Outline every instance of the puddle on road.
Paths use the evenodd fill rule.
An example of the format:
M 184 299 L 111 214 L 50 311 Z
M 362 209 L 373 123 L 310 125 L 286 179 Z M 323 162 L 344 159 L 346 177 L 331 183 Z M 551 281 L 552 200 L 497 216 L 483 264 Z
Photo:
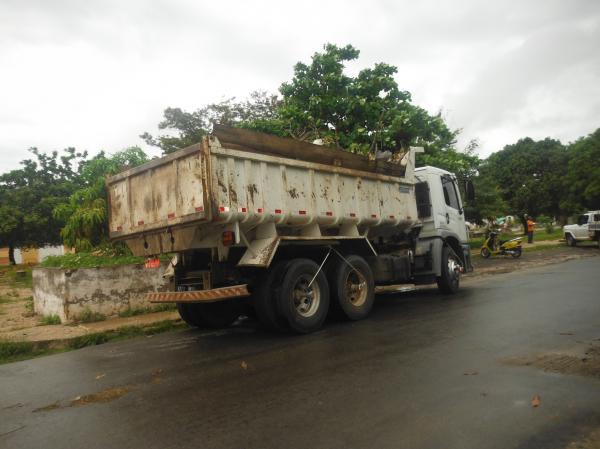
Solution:
M 69 406 L 75 406 L 91 404 L 96 403 L 105 403 L 113 401 L 122 397 L 129 393 L 131 387 L 127 386 L 122 387 L 117 387 L 106 389 L 94 394 L 80 396 L 72 400 Z
M 512 358 L 503 360 L 503 362 L 509 365 L 520 366 L 531 366 L 549 372 L 553 372 L 562 374 L 577 375 L 589 377 L 600 378 L 600 344 L 592 344 L 583 351 L 578 353 L 574 351 L 572 353 L 566 352 L 545 354 L 529 357 Z
M 70 401 L 68 405 L 61 405 L 60 400 L 42 407 L 37 408 L 32 411 L 33 413 L 50 411 L 58 409 L 100 403 L 106 403 L 111 402 L 124 396 L 129 393 L 133 386 L 126 386 L 109 388 L 93 394 L 79 396 Z
M 107 403 L 117 400 L 126 395 L 137 386 L 135 385 L 124 385 L 115 387 L 107 388 L 98 392 L 86 395 L 79 396 L 73 399 L 67 405 L 62 405 L 60 400 L 48 405 L 34 409 L 32 412 L 44 412 L 77 406 Z M 163 383 L 163 371 L 160 367 L 151 371 L 149 378 L 146 384 L 153 385 L 157 385 Z M 100 374 L 95 377 L 96 380 L 105 378 L 107 374 Z

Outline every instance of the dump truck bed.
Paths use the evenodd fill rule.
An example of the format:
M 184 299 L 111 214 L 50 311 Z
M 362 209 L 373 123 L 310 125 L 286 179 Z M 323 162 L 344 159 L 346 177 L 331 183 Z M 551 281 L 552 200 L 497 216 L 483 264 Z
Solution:
M 417 221 L 414 187 L 413 161 L 405 165 L 373 162 L 364 157 L 333 149 L 238 129 L 219 127 L 201 143 L 108 178 L 110 238 L 117 240 L 126 240 L 135 255 L 154 254 L 213 246 L 205 237 L 216 228 L 234 223 L 244 232 L 266 223 L 273 223 L 289 235 L 302 234 L 304 228 L 317 226 L 320 232 L 335 236 L 340 229 L 363 229 L 408 228 Z

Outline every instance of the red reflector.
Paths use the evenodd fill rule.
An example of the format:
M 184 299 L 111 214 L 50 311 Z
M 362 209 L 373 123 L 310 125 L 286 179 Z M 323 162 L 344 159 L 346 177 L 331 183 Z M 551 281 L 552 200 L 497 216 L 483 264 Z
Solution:
M 247 208 L 245 207 L 243 207 L 239 210 L 244 213 L 248 212 L 247 211 Z
M 118 226 L 117 229 L 117 231 L 122 231 L 122 226 Z
M 280 209 L 275 209 L 275 214 L 282 214 L 282 210 Z
M 221 212 L 225 212 L 225 207 L 223 206 L 219 206 L 219 211 Z
M 300 210 L 299 213 L 301 215 L 306 215 L 306 211 L 304 210 Z
M 371 217 L 372 218 L 377 218 L 377 215 L 376 214 L 372 214 Z
M 168 219 L 174 219 L 175 217 L 175 213 L 169 213 L 168 215 Z
M 394 215 L 390 215 L 389 217 L 390 219 L 394 219 L 396 217 Z
M 257 211 L 257 213 L 263 213 L 263 208 L 258 208 Z
M 137 222 L 138 226 L 140 226 L 144 224 L 144 220 L 140 220 Z
M 326 214 L 326 216 L 331 216 L 334 214 L 330 211 L 327 211 Z
M 356 213 L 350 213 L 350 215 L 349 213 L 350 217 L 356 217 Z
M 234 244 L 235 240 L 235 235 L 233 231 L 224 231 L 222 235 L 222 242 L 224 246 L 230 246 Z
M 145 261 L 144 266 L 145 268 L 152 269 L 159 268 L 160 266 L 160 259 L 149 259 Z
M 198 212 L 202 212 L 204 211 L 204 207 L 202 206 L 198 206 L 200 207 L 195 207 L 195 211 Z

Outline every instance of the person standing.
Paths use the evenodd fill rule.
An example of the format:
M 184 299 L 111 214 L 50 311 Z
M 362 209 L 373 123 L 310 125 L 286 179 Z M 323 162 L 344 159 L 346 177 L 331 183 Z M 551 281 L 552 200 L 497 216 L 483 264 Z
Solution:
M 528 243 L 531 244 L 533 243 L 533 237 L 535 226 L 536 223 L 533 220 L 531 216 L 527 216 L 527 227 Z

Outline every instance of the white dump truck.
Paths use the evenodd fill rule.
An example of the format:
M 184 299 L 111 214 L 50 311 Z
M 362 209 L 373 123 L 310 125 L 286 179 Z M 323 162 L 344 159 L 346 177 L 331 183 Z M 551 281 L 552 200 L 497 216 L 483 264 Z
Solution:
M 110 239 L 125 242 L 136 256 L 147 256 L 149 266 L 156 266 L 157 254 L 173 255 L 166 273 L 172 280 L 172 291 L 149 293 L 150 301 L 176 303 L 182 319 L 193 326 L 218 328 L 230 325 L 241 315 L 255 313 L 260 322 L 268 329 L 306 333 L 319 329 L 329 313 L 354 321 L 366 317 L 372 308 L 376 291 L 403 291 L 417 284 L 436 283 L 445 295 L 458 291 L 461 272 L 472 270 L 462 201 L 455 175 L 435 167 L 415 168 L 415 152 L 421 149 L 411 148 L 399 163 L 386 162 L 322 146 L 224 126 L 218 126 L 202 142 L 108 178 Z M 467 182 L 467 193 L 473 190 Z

